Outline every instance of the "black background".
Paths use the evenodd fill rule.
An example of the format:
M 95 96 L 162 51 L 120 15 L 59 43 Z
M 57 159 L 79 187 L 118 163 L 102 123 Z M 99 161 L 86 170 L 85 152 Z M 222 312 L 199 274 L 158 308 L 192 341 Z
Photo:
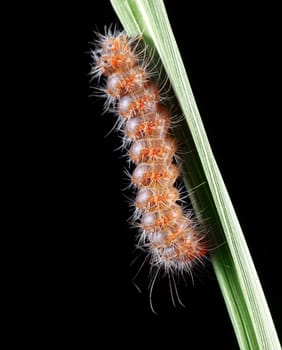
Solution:
M 104 25 L 119 24 L 117 17 L 108 2 L 85 1 L 73 7 L 71 14 L 66 10 L 61 17 L 65 21 L 59 44 L 67 50 L 54 49 L 53 58 L 60 63 L 62 86 L 53 81 L 54 92 L 58 90 L 59 103 L 52 105 L 54 116 L 46 122 L 48 129 L 54 126 L 49 139 L 54 146 L 50 178 L 56 189 L 53 214 L 62 220 L 58 242 L 58 251 L 63 257 L 56 274 L 57 284 L 54 294 L 63 318 L 69 318 L 75 325 L 82 343 L 102 341 L 105 349 L 112 340 L 117 347 L 186 347 L 190 349 L 238 349 L 236 339 L 211 265 L 197 275 L 193 286 L 188 275 L 185 283 L 180 282 L 178 289 L 185 307 L 172 307 L 167 279 L 157 281 L 153 293 L 153 302 L 158 315 L 153 314 L 150 309 L 148 290 L 148 266 L 143 268 L 136 281 L 142 292 L 141 294 L 131 281 L 143 261 L 141 256 L 134 265 L 130 264 L 138 254 L 134 249 L 136 231 L 129 228 L 128 220 L 129 214 L 128 204 L 122 189 L 128 184 L 124 171 L 126 164 L 121 152 L 115 149 L 121 144 L 114 131 L 105 137 L 114 124 L 115 118 L 109 114 L 102 115 L 103 100 L 93 97 L 89 75 L 91 60 L 89 51 L 95 38 L 93 31 L 103 32 Z M 265 292 L 277 329 L 281 329 L 280 242 L 280 175 L 279 167 L 280 128 L 279 85 L 278 23 L 275 17 L 275 9 L 256 6 L 250 9 L 237 5 L 208 7 L 203 3 L 184 9 L 182 3 L 166 0 L 168 15 L 185 64 L 193 91 L 213 150 L 240 222 Z M 49 97 L 55 101 L 55 93 L 49 90 Z

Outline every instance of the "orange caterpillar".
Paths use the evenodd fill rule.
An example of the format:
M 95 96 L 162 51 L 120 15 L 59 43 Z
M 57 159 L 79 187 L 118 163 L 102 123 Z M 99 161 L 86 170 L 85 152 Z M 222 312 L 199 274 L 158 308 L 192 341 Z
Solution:
M 111 107 L 120 119 L 120 129 L 124 132 L 125 144 L 130 145 L 128 154 L 135 167 L 130 179 L 138 190 L 135 200 L 136 215 L 134 217 L 141 231 L 139 242 L 140 247 L 147 249 L 151 257 L 151 264 L 159 269 L 163 268 L 167 272 L 191 271 L 192 266 L 203 259 L 208 251 L 201 232 L 196 229 L 196 225 L 190 214 L 185 214 L 182 207 L 179 203 L 180 195 L 174 183 L 179 176 L 179 169 L 174 160 L 177 147 L 176 140 L 169 134 L 171 114 L 160 102 L 160 88 L 150 80 L 150 74 L 146 71 L 146 67 L 137 51 L 138 40 L 130 38 L 123 32 L 113 33 L 109 32 L 105 35 L 99 35 L 97 49 L 93 52 L 94 62 L 92 73 L 98 78 L 102 76 L 106 77 L 106 85 L 101 89 L 107 98 L 106 107 Z

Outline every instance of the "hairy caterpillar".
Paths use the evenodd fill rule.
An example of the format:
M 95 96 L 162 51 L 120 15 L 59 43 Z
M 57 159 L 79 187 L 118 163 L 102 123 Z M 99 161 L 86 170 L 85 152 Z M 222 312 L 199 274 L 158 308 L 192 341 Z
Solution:
M 112 111 L 118 118 L 117 128 L 122 131 L 124 145 L 127 150 L 129 158 L 135 167 L 130 177 L 131 181 L 137 192 L 134 203 L 135 209 L 133 220 L 139 228 L 138 246 L 147 251 L 150 257 L 150 264 L 158 270 L 162 269 L 170 275 L 177 272 L 190 272 L 194 265 L 203 260 L 207 253 L 207 248 L 204 236 L 197 228 L 197 224 L 190 214 L 186 212 L 181 204 L 181 194 L 174 184 L 181 173 L 175 161 L 175 157 L 177 150 L 177 143 L 171 132 L 171 116 L 169 111 L 162 103 L 160 88 L 151 78 L 152 73 L 148 70 L 143 51 L 138 51 L 138 44 L 141 38 L 130 38 L 123 32 L 108 30 L 105 35 L 98 34 L 97 46 L 92 53 L 94 61 L 92 72 L 93 76 L 103 81 L 100 89 L 106 99 L 105 108 Z M 152 285 L 156 277 L 156 272 Z

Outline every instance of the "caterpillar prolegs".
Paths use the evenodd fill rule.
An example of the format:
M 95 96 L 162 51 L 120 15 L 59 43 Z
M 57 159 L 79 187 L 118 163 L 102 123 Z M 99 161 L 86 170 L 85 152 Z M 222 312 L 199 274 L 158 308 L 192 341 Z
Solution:
M 151 265 L 169 273 L 191 271 L 192 267 L 203 259 L 207 252 L 207 248 L 203 233 L 197 229 L 197 224 L 190 214 L 186 212 L 181 204 L 181 195 L 175 184 L 176 180 L 180 175 L 180 171 L 175 161 L 177 143 L 171 132 L 171 116 L 169 111 L 161 102 L 161 96 L 160 89 L 151 78 L 151 74 L 144 59 L 144 51 L 140 53 L 137 48 L 141 38 L 130 38 L 123 32 L 109 31 L 104 35 L 99 35 L 97 46 L 93 52 L 94 62 L 92 73 L 96 78 L 104 77 L 104 84 L 100 89 L 106 98 L 105 107 L 111 109 L 118 117 L 118 129 L 122 131 L 124 144 L 128 150 L 128 155 L 135 167 L 130 177 L 132 184 L 138 189 L 134 203 L 135 209 L 134 219 L 140 230 L 138 241 L 138 245 L 149 253 Z

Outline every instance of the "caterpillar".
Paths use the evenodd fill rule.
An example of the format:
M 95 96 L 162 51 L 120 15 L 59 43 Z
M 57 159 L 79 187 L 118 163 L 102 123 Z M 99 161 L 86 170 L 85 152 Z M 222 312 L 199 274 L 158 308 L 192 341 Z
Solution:
M 180 175 L 180 170 L 175 160 L 178 147 L 176 141 L 171 132 L 171 114 L 169 110 L 162 102 L 161 89 L 153 80 L 143 51 L 138 50 L 139 43 L 142 38 L 131 38 L 123 31 L 114 30 L 113 33 L 110 29 L 103 34 L 98 34 L 97 44 L 92 53 L 94 63 L 92 67 L 91 73 L 101 84 L 100 90 L 105 98 L 105 109 L 110 110 L 118 117 L 117 128 L 122 132 L 123 144 L 130 160 L 134 165 L 134 169 L 130 176 L 130 181 L 136 189 L 136 196 L 134 202 L 135 212 L 132 218 L 139 230 L 137 247 L 147 251 L 151 266 L 170 274 L 186 272 L 190 273 L 194 265 L 203 261 L 207 254 L 207 246 L 204 235 L 197 227 L 197 223 L 190 213 L 186 211 L 181 203 L 181 195 L 175 184 Z

